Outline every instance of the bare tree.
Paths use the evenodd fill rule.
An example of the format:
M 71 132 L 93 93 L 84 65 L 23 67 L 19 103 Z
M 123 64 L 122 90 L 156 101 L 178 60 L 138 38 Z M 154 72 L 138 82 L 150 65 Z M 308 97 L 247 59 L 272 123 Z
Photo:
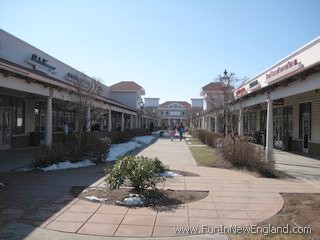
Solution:
M 105 110 L 95 107 L 94 103 L 97 98 L 101 95 L 102 91 L 102 85 L 100 80 L 93 77 L 89 78 L 88 76 L 83 73 L 76 72 L 74 73 L 68 73 L 67 79 L 72 82 L 72 89 L 66 94 L 65 92 L 61 92 L 62 97 L 69 99 L 68 104 L 70 108 L 74 109 L 78 123 L 78 127 L 77 131 L 81 139 L 81 134 L 84 130 L 84 129 L 88 130 L 90 122 L 91 121 L 95 122 L 97 119 L 101 119 L 102 115 L 105 114 Z M 94 109 L 93 113 L 89 120 L 89 111 L 93 110 Z
M 199 121 L 201 120 L 199 120 L 201 112 L 202 112 L 202 108 L 191 108 L 188 113 L 188 120 L 190 123 L 191 130 L 193 131 L 197 129 L 199 129 L 200 126 Z
M 234 73 L 229 73 L 225 70 L 223 75 L 219 75 L 213 84 L 215 85 L 214 90 L 207 93 L 207 102 L 209 107 L 208 109 L 208 113 L 214 113 L 218 118 L 223 119 L 223 132 L 224 136 L 229 133 L 233 136 L 235 135 L 238 126 L 239 120 L 237 112 L 240 102 L 234 100 L 233 91 L 237 86 L 246 79 L 242 79 L 236 78 Z

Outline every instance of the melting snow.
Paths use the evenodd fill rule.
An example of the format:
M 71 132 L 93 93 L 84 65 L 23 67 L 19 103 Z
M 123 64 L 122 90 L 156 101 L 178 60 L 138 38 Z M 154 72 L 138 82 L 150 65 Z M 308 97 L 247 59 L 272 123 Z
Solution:
M 129 142 L 118 144 L 112 144 L 110 148 L 109 153 L 107 160 L 108 161 L 115 161 L 118 157 L 123 155 L 133 150 L 142 146 L 143 145 L 139 143 L 134 141 L 129 141 Z
M 139 194 L 129 194 L 129 197 L 119 201 L 116 201 L 117 204 L 127 206 L 133 206 L 142 205 L 144 203 L 140 197 Z
M 182 176 L 178 174 L 170 171 L 168 171 L 158 174 L 163 177 L 171 177 Z
M 101 202 L 105 202 L 106 200 L 106 198 L 101 198 L 94 196 L 89 196 L 85 197 L 85 198 L 92 201 Z
M 155 137 L 153 136 L 138 136 L 140 137 L 136 137 L 132 140 L 134 141 L 145 144 L 149 144 L 153 141 Z
M 48 171 L 59 170 L 73 168 L 77 168 L 91 166 L 95 165 L 95 163 L 94 163 L 89 160 L 85 160 L 83 161 L 72 163 L 70 161 L 60 162 L 56 164 L 53 164 L 43 168 L 40 168 L 44 171 Z

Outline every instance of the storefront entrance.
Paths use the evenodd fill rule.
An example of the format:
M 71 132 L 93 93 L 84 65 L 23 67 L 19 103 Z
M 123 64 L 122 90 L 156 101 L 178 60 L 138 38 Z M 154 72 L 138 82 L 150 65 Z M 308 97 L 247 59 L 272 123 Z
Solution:
M 10 148 L 11 138 L 11 111 L 5 108 L 0 108 L 0 150 L 6 149 Z
M 309 151 L 309 141 L 310 123 L 310 114 L 308 112 L 304 112 L 302 116 L 302 150 L 304 153 L 308 153 Z

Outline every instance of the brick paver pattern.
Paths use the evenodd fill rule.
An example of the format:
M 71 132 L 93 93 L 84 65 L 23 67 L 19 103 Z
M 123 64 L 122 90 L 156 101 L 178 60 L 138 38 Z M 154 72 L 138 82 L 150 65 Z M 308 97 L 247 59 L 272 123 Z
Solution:
M 196 166 L 191 154 L 184 141 L 180 142 L 176 141 L 171 142 L 167 139 L 159 139 L 156 143 L 143 150 L 140 155 L 152 157 L 157 156 L 173 170 L 181 170 L 195 173 L 201 175 L 197 177 L 187 177 L 181 176 L 167 179 L 166 183 L 158 186 L 160 188 L 182 190 L 204 190 L 209 191 L 209 195 L 200 201 L 163 208 L 131 208 L 88 202 L 76 198 L 40 226 L 47 229 L 79 234 L 110 236 L 154 237 L 163 236 L 179 236 L 174 231 L 173 227 L 184 226 L 194 227 L 203 225 L 218 226 L 222 224 L 226 226 L 232 225 L 245 226 L 258 223 L 272 216 L 281 210 L 284 203 L 280 193 L 320 193 L 320 189 L 301 180 L 289 179 L 277 179 L 257 178 L 251 175 L 237 171 L 223 169 L 202 167 Z M 100 187 L 104 186 L 104 178 L 92 185 Z

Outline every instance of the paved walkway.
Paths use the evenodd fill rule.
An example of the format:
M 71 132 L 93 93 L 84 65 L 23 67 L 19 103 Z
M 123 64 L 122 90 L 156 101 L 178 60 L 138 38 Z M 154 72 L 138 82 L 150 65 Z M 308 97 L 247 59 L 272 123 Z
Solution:
M 320 187 L 320 160 L 309 157 L 278 150 L 274 149 L 274 153 L 276 164 L 277 169 L 285 172 L 297 178 L 303 179 L 308 181 L 312 184 L 316 185 Z
M 187 171 L 199 174 L 199 177 L 177 177 L 167 180 L 161 187 L 165 189 L 188 190 L 204 190 L 209 191 L 208 197 L 197 202 L 157 209 L 149 208 L 130 208 L 92 203 L 75 199 L 51 217 L 41 224 L 42 231 L 48 230 L 51 235 L 52 231 L 66 232 L 72 234 L 65 236 L 84 235 L 90 236 L 143 237 L 183 236 L 174 232 L 173 227 L 183 226 L 188 227 L 200 227 L 204 225 L 212 226 L 227 225 L 248 225 L 257 223 L 272 216 L 281 210 L 283 203 L 283 199 L 279 193 L 295 192 L 308 193 L 320 193 L 320 189 L 301 180 L 284 180 L 257 178 L 247 174 L 235 171 L 223 169 L 200 167 L 196 166 L 191 154 L 184 141 L 180 142 L 176 141 L 172 142 L 167 139 L 159 139 L 156 143 L 139 153 L 150 157 L 157 156 L 173 169 Z M 104 178 L 91 185 L 100 187 L 104 186 Z M 48 212 L 53 205 L 48 205 Z

